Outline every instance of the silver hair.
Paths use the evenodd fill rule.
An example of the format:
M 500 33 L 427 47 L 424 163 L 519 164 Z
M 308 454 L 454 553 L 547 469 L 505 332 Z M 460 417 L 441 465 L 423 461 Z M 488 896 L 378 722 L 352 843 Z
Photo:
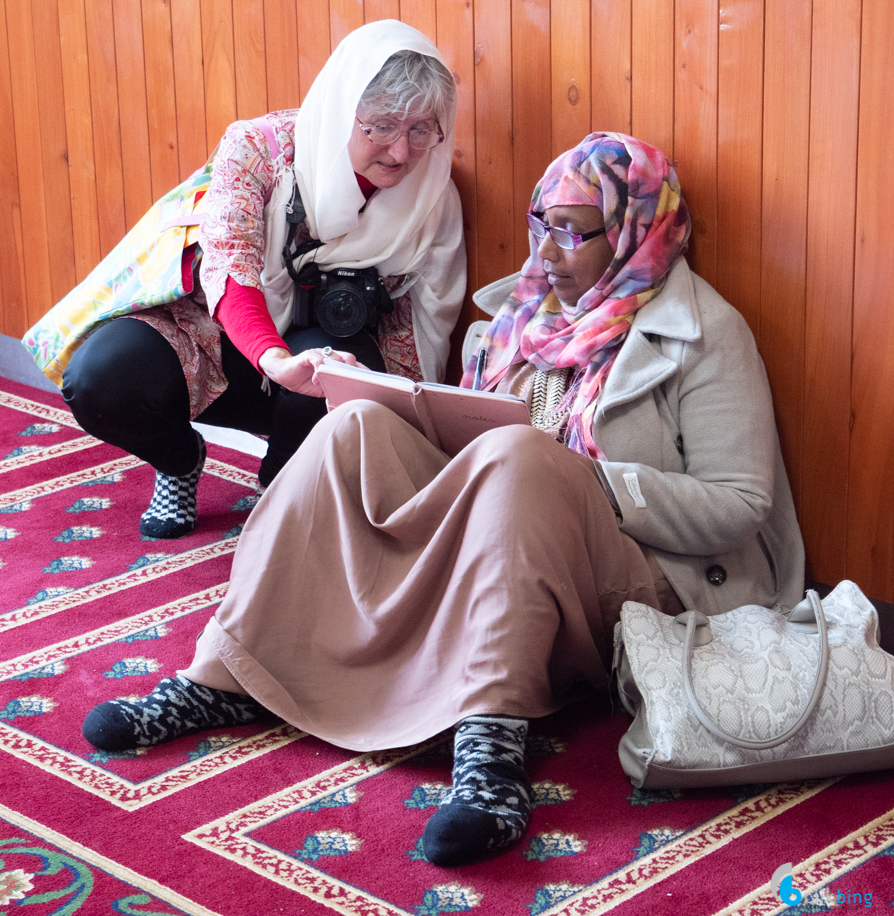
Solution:
M 359 103 L 373 115 L 391 115 L 401 118 L 431 112 L 439 119 L 443 118 L 454 104 L 456 92 L 453 78 L 449 71 L 436 59 L 411 50 L 402 50 L 390 56 L 377 74 L 363 92 Z

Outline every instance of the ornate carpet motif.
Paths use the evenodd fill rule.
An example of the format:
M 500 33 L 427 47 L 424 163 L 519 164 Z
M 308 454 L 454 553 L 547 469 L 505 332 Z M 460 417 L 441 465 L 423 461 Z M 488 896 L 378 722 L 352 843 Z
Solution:
M 359 916 L 580 916 L 584 914 L 750 916 L 894 909 L 894 784 L 890 772 L 818 782 L 696 791 L 634 790 L 617 763 L 617 743 L 630 721 L 594 699 L 532 724 L 527 757 L 535 792 L 531 827 L 517 847 L 490 861 L 450 871 L 426 863 L 419 845 L 425 822 L 450 787 L 450 736 L 439 736 L 421 747 L 358 755 L 328 745 L 275 720 L 187 737 L 158 748 L 117 754 L 99 752 L 82 738 L 79 727 L 88 709 L 105 698 L 145 694 L 160 677 L 188 664 L 196 636 L 225 594 L 234 548 L 255 499 L 257 459 L 212 445 L 198 496 L 200 523 L 191 535 L 173 543 L 141 538 L 136 525 L 152 489 L 152 469 L 82 433 L 56 396 L 0 381 L 0 913 L 24 905 L 32 915 L 252 916 L 256 913 Z M 787 907 L 770 886 L 774 871 L 788 863 L 799 904 Z

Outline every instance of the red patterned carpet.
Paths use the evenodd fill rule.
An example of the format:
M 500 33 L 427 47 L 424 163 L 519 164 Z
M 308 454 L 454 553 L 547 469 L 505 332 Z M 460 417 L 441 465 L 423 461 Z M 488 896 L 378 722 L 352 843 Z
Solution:
M 487 863 L 455 870 L 436 869 L 421 857 L 418 844 L 425 822 L 450 779 L 450 759 L 443 739 L 420 747 L 358 757 L 276 722 L 194 736 L 145 752 L 102 754 L 83 741 L 79 725 L 90 706 L 112 696 L 139 695 L 191 657 L 192 641 L 223 595 L 238 534 L 254 502 L 256 459 L 212 445 L 199 493 L 200 524 L 192 536 L 173 542 L 142 540 L 136 527 L 154 476 L 148 466 L 83 434 L 57 397 L 14 383 L 0 383 L 0 913 L 23 907 L 30 916 L 108 914 L 253 916 L 260 914 L 423 916 L 470 912 L 475 916 L 534 916 L 807 913 L 894 908 L 894 778 L 888 773 L 810 783 L 685 792 L 633 791 L 617 760 L 615 747 L 629 720 L 593 701 L 534 724 L 529 759 L 537 797 L 531 827 L 518 847 Z M 771 874 L 788 861 L 803 900 L 786 908 L 770 889 Z

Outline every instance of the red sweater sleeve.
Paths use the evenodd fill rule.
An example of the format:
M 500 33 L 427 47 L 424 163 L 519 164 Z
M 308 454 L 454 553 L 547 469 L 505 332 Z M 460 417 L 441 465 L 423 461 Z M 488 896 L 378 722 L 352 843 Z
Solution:
M 263 293 L 254 287 L 244 287 L 228 276 L 224 294 L 218 304 L 214 315 L 229 338 L 241 353 L 247 357 L 257 369 L 260 356 L 269 348 L 276 347 L 288 348 L 278 333 L 268 310 Z

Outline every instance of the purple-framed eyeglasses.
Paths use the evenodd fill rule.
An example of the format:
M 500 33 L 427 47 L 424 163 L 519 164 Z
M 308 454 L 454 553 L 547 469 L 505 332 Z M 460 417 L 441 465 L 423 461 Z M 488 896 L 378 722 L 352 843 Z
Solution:
M 566 229 L 550 226 L 535 214 L 530 213 L 526 216 L 528 227 L 538 241 L 543 240 L 548 233 L 559 248 L 566 250 L 573 250 L 585 241 L 606 233 L 607 229 L 605 227 L 580 235 Z

